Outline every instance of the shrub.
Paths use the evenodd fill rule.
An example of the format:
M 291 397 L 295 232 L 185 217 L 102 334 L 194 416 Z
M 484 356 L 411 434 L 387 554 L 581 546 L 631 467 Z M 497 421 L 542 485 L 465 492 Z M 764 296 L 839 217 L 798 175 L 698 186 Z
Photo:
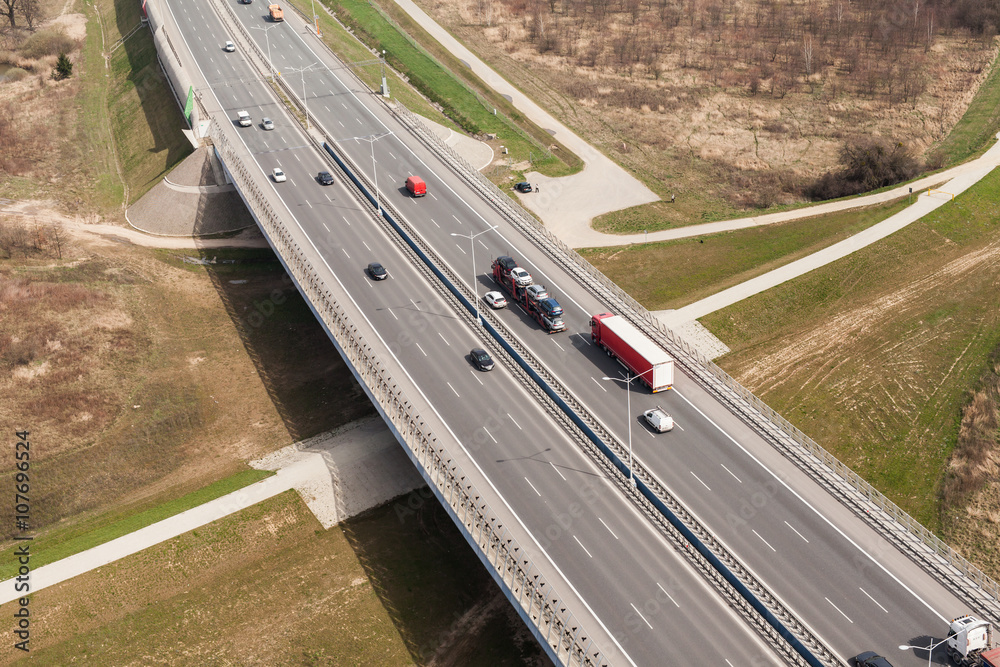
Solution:
M 34 59 L 70 52 L 76 48 L 76 43 L 61 30 L 48 29 L 35 32 L 22 44 L 19 50 L 24 57 Z
M 72 75 L 73 66 L 65 53 L 61 53 L 53 70 L 53 78 L 64 79 Z
M 841 150 L 840 161 L 842 168 L 840 172 L 828 172 L 809 188 L 807 194 L 814 199 L 831 199 L 865 192 L 908 180 L 919 172 L 920 164 L 903 143 L 881 137 L 862 137 L 847 142 Z
M 29 72 L 24 69 L 17 67 L 7 70 L 2 80 L 12 82 L 21 80 L 28 76 Z

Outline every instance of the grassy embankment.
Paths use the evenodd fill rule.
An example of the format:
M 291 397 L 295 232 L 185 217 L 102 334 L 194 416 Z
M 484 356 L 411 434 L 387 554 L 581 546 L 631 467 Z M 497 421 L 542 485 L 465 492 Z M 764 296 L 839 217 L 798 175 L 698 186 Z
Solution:
M 1000 176 L 995 172 L 952 202 L 894 235 L 838 261 L 701 319 L 703 323 L 733 349 L 719 363 L 760 397 L 931 529 L 940 531 L 940 491 L 949 457 L 955 445 L 961 410 L 991 351 L 1000 343 L 1000 315 L 996 308 L 996 285 L 1000 279 L 996 234 L 1000 229 Z
M 539 665 L 539 649 L 481 565 L 464 547 L 464 540 L 436 501 L 425 502 L 402 523 L 392 503 L 371 511 L 324 532 L 293 490 L 203 527 L 33 595 L 31 661 L 52 665 L 95 660 L 103 664 L 147 663 L 151 660 L 173 664 L 217 664 L 221 655 L 228 664 L 329 665 L 446 664 Z M 0 613 L 13 614 L 15 602 L 0 607 Z
M 835 213 L 802 220 L 723 233 L 662 242 L 580 250 L 585 258 L 650 310 L 678 308 L 810 254 L 859 232 L 905 208 L 906 198 L 898 201 L 854 211 Z

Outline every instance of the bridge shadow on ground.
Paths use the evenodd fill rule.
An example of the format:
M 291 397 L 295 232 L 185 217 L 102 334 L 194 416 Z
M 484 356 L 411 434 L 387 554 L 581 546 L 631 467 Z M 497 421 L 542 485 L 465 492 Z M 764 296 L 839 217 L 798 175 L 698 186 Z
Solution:
M 378 596 L 416 665 L 547 665 L 551 664 L 433 494 L 426 487 L 352 518 L 330 530 L 342 529 Z M 199 253 L 209 276 L 292 439 L 297 441 L 372 414 L 376 411 L 271 249 L 203 249 Z
M 487 665 L 491 666 L 518 665 L 548 666 L 552 664 L 442 507 L 426 486 L 344 522 L 342 529 L 416 664 L 442 666 Z
M 238 332 L 242 343 L 293 441 L 301 440 L 375 413 L 374 408 L 277 259 L 271 249 L 206 249 L 201 256 L 210 263 L 206 265 L 207 273 Z

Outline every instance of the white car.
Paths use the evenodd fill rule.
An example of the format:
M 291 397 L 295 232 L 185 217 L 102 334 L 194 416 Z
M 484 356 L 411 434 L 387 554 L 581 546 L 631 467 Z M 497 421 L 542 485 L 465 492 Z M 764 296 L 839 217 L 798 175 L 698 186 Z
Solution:
M 674 423 L 672 418 L 668 413 L 658 406 L 656 408 L 645 411 L 643 415 L 648 424 L 656 431 L 661 433 L 672 430 Z
M 503 308 L 507 305 L 507 301 L 503 294 L 497 291 L 491 291 L 486 293 L 483 297 L 487 304 L 495 309 L 499 309 Z
M 280 167 L 276 167 L 272 170 L 272 174 L 275 182 L 286 182 L 286 176 Z
M 262 120 L 261 125 L 264 130 L 274 130 L 274 125 L 273 121 L 269 118 L 264 117 Z
M 235 44 L 231 41 L 226 41 L 225 43 L 224 50 L 227 52 L 234 52 L 236 49 Z
M 527 271 L 520 267 L 515 267 L 510 272 L 511 277 L 518 286 L 528 286 L 532 284 L 533 280 L 531 276 Z
M 248 127 L 252 125 L 252 119 L 248 112 L 242 110 L 237 112 L 237 116 L 238 124 L 243 127 Z

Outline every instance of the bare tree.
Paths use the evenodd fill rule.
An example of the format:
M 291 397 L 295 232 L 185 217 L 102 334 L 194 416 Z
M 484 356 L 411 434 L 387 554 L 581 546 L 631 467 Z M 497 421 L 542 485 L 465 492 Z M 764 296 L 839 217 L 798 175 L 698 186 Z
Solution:
M 813 39 L 811 34 L 807 34 L 804 38 L 803 45 L 803 61 L 807 78 L 811 76 L 813 72 Z
M 60 221 L 56 221 L 49 226 L 49 233 L 53 246 L 56 251 L 58 259 L 62 260 L 62 248 L 66 241 L 65 234 L 62 223 Z
M 20 11 L 25 20 L 27 26 L 30 30 L 34 30 L 36 24 L 42 19 L 41 10 L 39 6 L 39 0 L 18 0 Z
M 20 4 L 20 0 L 0 0 L 2 3 L 2 7 L 0 7 L 0 12 L 7 16 L 10 28 L 16 28 L 16 12 L 18 11 Z

